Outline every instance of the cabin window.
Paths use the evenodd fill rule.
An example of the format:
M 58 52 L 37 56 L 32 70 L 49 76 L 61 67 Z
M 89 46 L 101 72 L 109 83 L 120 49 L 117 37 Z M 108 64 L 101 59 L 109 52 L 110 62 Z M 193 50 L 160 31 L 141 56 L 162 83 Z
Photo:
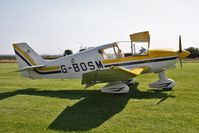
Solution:
M 107 47 L 100 50 L 99 49 L 99 54 L 100 52 L 104 60 L 110 60 L 120 58 L 124 58 L 124 55 L 121 49 L 120 50 L 117 44 L 118 43 L 115 43 L 111 46 Z
M 136 43 L 138 42 L 134 43 L 136 42 L 123 41 L 125 42 L 117 42 L 118 48 L 121 49 L 122 53 L 123 51 L 124 57 L 137 56 L 147 55 L 148 44 L 149 43 L 145 42 L 140 43 L 142 42 Z
M 101 51 L 103 58 L 103 59 L 107 60 L 116 59 L 117 57 L 115 50 L 115 48 L 113 47 L 107 47 L 109 48 L 103 49 Z
M 119 46 L 120 51 L 123 55 L 123 58 L 126 57 L 132 56 L 131 44 L 132 43 L 128 41 L 125 41 L 121 42 L 117 42 L 118 48 Z
M 117 42 L 116 44 L 116 41 L 113 45 L 99 50 L 99 52 L 102 56 L 104 60 L 110 60 L 114 59 L 123 58 L 134 56 L 142 56 L 147 55 L 147 53 L 148 43 L 142 43 L 138 42 L 140 43 L 124 42 Z
M 132 55 L 138 55 L 136 56 L 143 55 L 147 55 L 148 43 L 146 42 L 135 42 L 137 43 L 134 42 L 131 44 L 132 48 Z

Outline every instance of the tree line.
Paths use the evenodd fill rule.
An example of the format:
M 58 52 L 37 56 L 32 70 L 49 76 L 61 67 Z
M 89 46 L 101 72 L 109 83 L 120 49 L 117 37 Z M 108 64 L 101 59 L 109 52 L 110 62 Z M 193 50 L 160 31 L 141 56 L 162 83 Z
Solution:
M 199 58 L 199 48 L 191 47 L 187 48 L 185 50 L 190 52 L 191 54 L 186 58 Z

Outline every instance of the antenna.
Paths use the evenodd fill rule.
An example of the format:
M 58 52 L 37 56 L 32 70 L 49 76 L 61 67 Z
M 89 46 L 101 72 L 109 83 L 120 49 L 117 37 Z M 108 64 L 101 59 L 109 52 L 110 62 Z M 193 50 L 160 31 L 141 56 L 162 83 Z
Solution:
M 61 48 L 57 47 L 56 48 L 62 53 L 59 55 L 63 55 L 64 52 Z
M 87 49 L 87 47 L 83 45 L 80 41 L 76 41 L 80 46 L 80 50 L 83 49 Z
M 84 47 L 83 44 L 80 43 L 80 41 L 76 41 L 80 46 L 80 48 L 83 48 Z

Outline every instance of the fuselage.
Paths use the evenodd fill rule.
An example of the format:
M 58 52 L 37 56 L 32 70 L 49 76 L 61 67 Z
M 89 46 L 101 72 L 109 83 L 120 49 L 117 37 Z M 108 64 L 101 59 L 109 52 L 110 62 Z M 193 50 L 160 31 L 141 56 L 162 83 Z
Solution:
M 46 61 L 45 66 L 44 68 L 39 68 L 34 71 L 31 71 L 34 73 L 32 77 L 33 78 L 50 78 L 71 79 L 80 79 L 82 78 L 82 74 L 85 73 L 101 69 L 108 69 L 113 66 L 119 66 L 130 70 L 136 67 L 141 67 L 146 66 L 151 68 L 143 73 L 158 72 L 171 68 L 175 68 L 178 57 L 178 53 L 172 50 L 163 50 L 159 49 L 155 50 L 148 50 L 146 55 L 134 55 L 126 57 L 121 58 L 109 59 L 104 59 L 101 52 L 99 50 L 103 49 L 107 47 L 111 47 L 115 43 L 111 43 L 109 44 L 101 45 L 101 46 L 93 48 L 88 49 L 84 51 L 71 55 L 67 56 L 51 61 Z

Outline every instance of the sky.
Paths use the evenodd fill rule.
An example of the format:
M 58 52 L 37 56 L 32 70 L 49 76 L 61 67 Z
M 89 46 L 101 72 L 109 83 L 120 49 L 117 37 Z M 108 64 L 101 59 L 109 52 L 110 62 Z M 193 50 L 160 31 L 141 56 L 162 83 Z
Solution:
M 149 31 L 151 36 L 151 49 L 170 48 L 178 51 L 178 38 L 180 34 L 182 37 L 182 44 L 183 48 L 194 47 L 199 47 L 199 0 L 0 0 L 0 55 L 5 54 L 14 54 L 12 43 L 27 42 L 38 54 L 62 54 L 65 49 L 70 49 L 75 53 L 82 47 L 91 47 L 113 42 L 118 41 L 130 41 L 129 35 L 133 33 L 144 31 Z

